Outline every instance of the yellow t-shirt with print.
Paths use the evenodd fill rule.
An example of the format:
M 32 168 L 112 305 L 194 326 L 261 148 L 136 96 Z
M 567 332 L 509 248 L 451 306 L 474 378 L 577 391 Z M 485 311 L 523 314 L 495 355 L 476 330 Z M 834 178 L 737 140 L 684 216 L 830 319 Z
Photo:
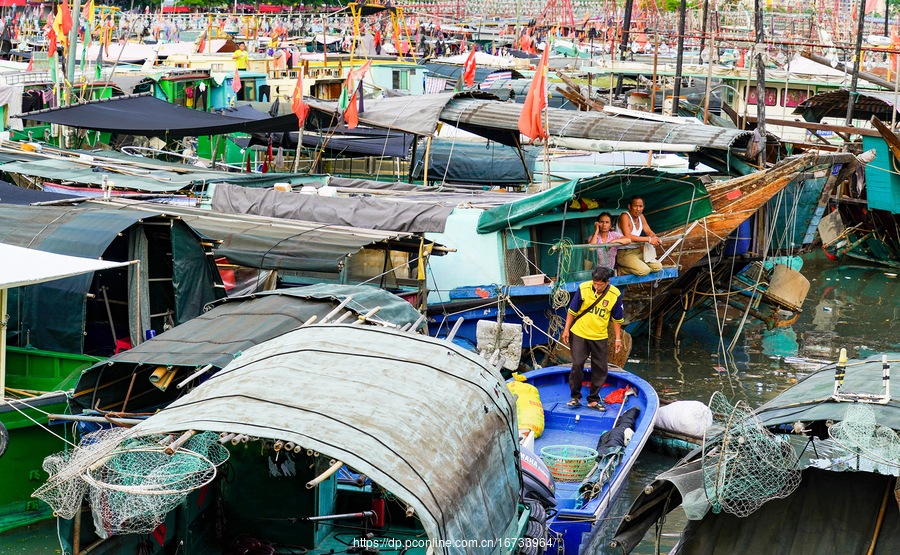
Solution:
M 587 340 L 602 340 L 608 338 L 609 319 L 620 323 L 624 321 L 624 310 L 620 290 L 614 286 L 610 285 L 602 300 L 588 313 L 580 317 L 569 331 Z M 574 294 L 569 306 L 568 312 L 575 315 L 584 311 L 594 303 L 598 296 L 594 290 L 592 280 L 579 284 L 579 288 Z

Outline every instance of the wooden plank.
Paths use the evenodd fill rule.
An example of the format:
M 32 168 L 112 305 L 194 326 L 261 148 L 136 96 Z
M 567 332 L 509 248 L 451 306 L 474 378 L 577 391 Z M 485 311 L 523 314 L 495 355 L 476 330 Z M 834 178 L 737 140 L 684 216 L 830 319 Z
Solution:
M 852 127 L 840 126 L 818 123 L 777 119 L 772 119 L 767 117 L 766 120 L 767 125 L 795 127 L 812 130 L 840 132 L 873 137 L 877 137 L 881 136 L 876 130 Z M 747 116 L 747 122 L 756 123 L 757 119 L 755 116 Z
M 877 117 L 873 116 L 870 121 L 880 135 L 884 140 L 897 161 L 900 161 L 900 139 L 891 131 L 889 127 L 882 122 Z

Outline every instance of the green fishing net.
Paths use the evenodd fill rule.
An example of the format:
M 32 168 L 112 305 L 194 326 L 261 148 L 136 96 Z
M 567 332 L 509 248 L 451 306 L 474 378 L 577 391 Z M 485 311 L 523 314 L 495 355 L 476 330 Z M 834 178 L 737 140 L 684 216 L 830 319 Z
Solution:
M 129 431 L 119 428 L 86 434 L 75 449 L 46 458 L 44 467 L 52 476 L 34 495 L 46 501 L 60 517 L 72 518 L 79 509 L 85 493 L 89 496 L 96 531 L 100 537 L 128 533 L 150 533 L 161 523 L 166 515 L 192 491 L 209 483 L 216 477 L 216 467 L 227 460 L 229 452 L 217 442 L 219 436 L 211 431 L 195 434 L 170 454 L 165 449 L 177 436 L 159 434 L 136 437 Z
M 887 474 L 896 474 L 900 461 L 900 437 L 890 428 L 877 425 L 875 413 L 871 407 L 864 403 L 853 403 L 848 406 L 843 420 L 830 427 L 828 431 L 833 443 L 832 455 L 837 462 L 837 469 L 857 470 Z
M 789 496 L 800 483 L 801 473 L 797 465 L 797 457 L 790 442 L 777 438 L 765 429 L 746 403 L 739 401 L 732 406 L 720 391 L 711 396 L 709 407 L 713 416 L 713 424 L 705 433 L 703 449 L 703 484 L 706 499 L 715 513 L 723 511 L 741 517 L 751 514 L 768 500 Z

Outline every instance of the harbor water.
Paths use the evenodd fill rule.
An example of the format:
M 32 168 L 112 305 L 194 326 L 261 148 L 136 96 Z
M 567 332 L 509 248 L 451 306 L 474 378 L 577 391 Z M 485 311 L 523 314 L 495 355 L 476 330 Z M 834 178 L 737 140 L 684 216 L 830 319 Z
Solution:
M 676 339 L 673 326 L 666 326 L 658 344 L 644 336 L 636 338 L 627 369 L 649 381 L 663 400 L 699 400 L 707 403 L 712 392 L 722 391 L 732 403 L 741 400 L 756 408 L 826 362 L 836 360 L 841 348 L 846 348 L 850 357 L 863 357 L 890 351 L 900 351 L 895 326 L 900 326 L 900 304 L 896 301 L 900 288 L 900 278 L 889 268 L 860 264 L 846 257 L 842 262 L 831 261 L 822 256 L 806 256 L 802 272 L 810 281 L 810 290 L 798 320 L 791 325 L 768 330 L 758 321 L 749 318 L 735 341 L 742 315 L 733 309 L 726 312 L 711 309 L 699 317 L 683 324 Z M 634 468 L 623 493 L 612 512 L 613 518 L 605 523 L 605 533 L 610 537 L 619 520 L 644 486 L 675 463 L 675 459 L 644 452 Z M 55 524 L 49 522 L 0 536 L 0 554 L 51 554 L 59 552 Z M 679 509 L 670 514 L 662 530 L 660 552 L 667 553 L 677 541 L 677 535 L 685 524 L 684 513 Z M 656 554 L 656 545 L 651 533 L 634 552 L 639 555 Z M 723 356 L 722 346 L 727 350 L 733 344 L 733 348 Z

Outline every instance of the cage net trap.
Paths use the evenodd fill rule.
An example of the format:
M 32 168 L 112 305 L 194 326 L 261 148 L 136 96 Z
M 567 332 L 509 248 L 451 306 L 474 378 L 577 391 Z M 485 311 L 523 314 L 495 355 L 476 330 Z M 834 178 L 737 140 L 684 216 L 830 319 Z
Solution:
M 885 426 L 876 425 L 875 411 L 866 403 L 853 403 L 848 406 L 843 420 L 830 427 L 828 432 L 833 444 L 832 454 L 842 469 L 859 470 L 884 474 L 896 474 L 900 461 L 900 438 L 895 431 Z
M 768 500 L 789 496 L 800 484 L 801 473 L 797 465 L 797 457 L 790 442 L 777 438 L 766 429 L 743 400 L 731 405 L 720 391 L 712 395 L 709 405 L 713 416 L 713 424 L 705 434 L 703 449 L 703 484 L 708 502 L 715 513 L 723 511 L 741 517 L 751 514 Z
M 33 495 L 49 504 L 57 516 L 71 520 L 80 508 L 85 494 L 89 495 L 96 531 L 102 537 L 127 533 L 150 533 L 161 523 L 166 515 L 192 491 L 211 482 L 216 477 L 216 468 L 227 460 L 229 452 L 217 442 L 218 435 L 210 431 L 193 435 L 169 454 L 166 449 L 176 438 L 165 433 L 138 437 L 131 429 L 114 428 L 86 434 L 76 448 L 46 457 L 43 467 L 51 476 Z

